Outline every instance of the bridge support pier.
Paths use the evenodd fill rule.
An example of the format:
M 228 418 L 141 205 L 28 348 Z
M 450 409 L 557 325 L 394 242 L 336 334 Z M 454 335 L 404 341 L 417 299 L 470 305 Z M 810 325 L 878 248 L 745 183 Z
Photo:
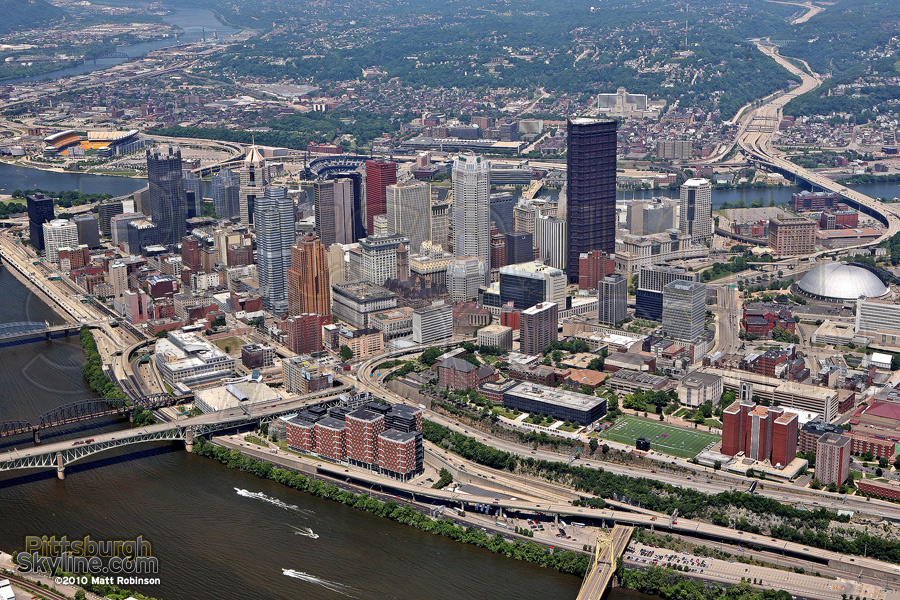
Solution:
M 128 413 L 129 422 L 132 423 L 134 422 L 134 410 L 130 410 Z
M 57 473 L 58 479 L 63 480 L 65 479 L 65 466 L 63 461 L 63 457 L 61 453 L 57 453 L 56 455 L 57 469 Z
M 33 439 L 34 445 L 40 445 L 41 442 L 38 428 L 33 429 Z
M 185 432 L 185 448 L 187 452 L 193 452 L 194 438 L 193 430 L 187 429 Z

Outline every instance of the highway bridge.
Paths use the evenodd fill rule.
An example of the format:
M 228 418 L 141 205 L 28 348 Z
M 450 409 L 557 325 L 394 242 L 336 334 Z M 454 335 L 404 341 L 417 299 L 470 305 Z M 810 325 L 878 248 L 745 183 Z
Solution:
M 50 325 L 46 322 L 17 322 L 0 324 L 0 347 L 2 347 L 66 337 L 78 332 L 83 325 L 96 328 L 106 321 L 96 321 L 98 322 L 57 325 Z
M 276 402 L 261 407 L 245 406 L 170 422 L 108 433 L 29 448 L 22 451 L 16 450 L 0 454 L 0 472 L 25 469 L 56 468 L 60 479 L 64 478 L 65 466 L 87 457 L 119 447 L 150 442 L 182 440 L 191 451 L 194 437 L 258 423 L 269 423 L 283 415 L 293 413 L 306 406 L 313 400 L 318 400 L 317 404 L 329 405 L 337 402 L 340 395 L 351 390 L 346 385 L 299 397 Z M 65 406 L 55 412 L 55 418 L 70 419 L 66 422 L 81 420 L 70 413 L 66 418 Z
M 37 425 L 23 420 L 0 421 L 0 438 L 28 433 L 32 433 L 36 444 L 40 443 L 39 431 L 102 417 L 124 414 L 131 415 L 137 407 L 141 407 L 150 410 L 174 404 L 185 399 L 167 394 L 155 394 L 142 397 L 135 402 L 129 403 L 119 398 L 92 398 L 63 405 L 46 412 L 39 416 Z
M 592 557 L 591 566 L 586 575 L 580 591 L 576 600 L 600 600 L 609 584 L 616 569 L 618 557 L 621 557 L 632 535 L 633 527 L 628 526 L 616 525 L 611 532 L 605 532 L 598 535 L 594 553 Z

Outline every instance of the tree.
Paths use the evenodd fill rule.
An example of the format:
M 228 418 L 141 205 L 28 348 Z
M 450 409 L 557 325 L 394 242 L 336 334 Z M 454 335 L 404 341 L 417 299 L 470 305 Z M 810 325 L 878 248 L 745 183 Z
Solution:
M 814 478 L 810 484 L 811 489 L 816 490 L 821 490 L 823 486 L 822 485 L 818 478 Z
M 599 444 L 596 438 L 591 438 L 589 442 L 589 447 L 592 453 L 596 452 L 599 446 Z
M 720 470 L 722 466 L 722 462 L 720 460 L 716 460 L 714 463 L 713 467 L 716 471 Z
M 883 469 L 879 467 L 875 469 L 875 475 L 878 477 L 882 477 L 883 473 Z
M 340 356 L 342 361 L 346 362 L 352 359 L 354 354 L 351 348 L 346 345 L 341 345 L 340 350 Z
M 889 462 L 887 458 L 883 457 L 879 457 L 878 459 L 879 467 L 883 469 L 888 468 Z
M 601 450 L 603 454 L 607 454 L 610 450 L 610 448 L 608 444 L 603 444 Z
M 75 594 L 74 596 L 75 600 L 85 600 L 86 596 L 85 591 L 82 589 L 78 589 Z

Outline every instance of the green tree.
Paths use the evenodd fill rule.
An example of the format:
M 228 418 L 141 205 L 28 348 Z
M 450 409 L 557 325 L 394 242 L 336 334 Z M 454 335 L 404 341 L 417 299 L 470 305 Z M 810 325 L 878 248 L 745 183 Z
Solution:
M 340 350 L 340 356 L 342 361 L 346 362 L 352 359 L 354 354 L 351 348 L 346 345 L 341 345 Z
M 599 444 L 596 438 L 591 438 L 589 442 L 589 446 L 591 453 L 595 453 L 599 446 Z

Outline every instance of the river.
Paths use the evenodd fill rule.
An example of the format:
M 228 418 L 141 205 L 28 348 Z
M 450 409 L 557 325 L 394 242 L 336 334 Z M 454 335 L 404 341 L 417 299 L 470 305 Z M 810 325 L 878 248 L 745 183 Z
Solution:
M 142 535 L 150 541 L 160 565 L 160 586 L 136 587 L 144 593 L 169 600 L 188 598 L 316 598 L 481 599 L 514 598 L 521 599 L 576 598 L 580 579 L 436 536 L 240 472 L 185 452 L 181 443 L 161 443 L 108 453 L 67 467 L 65 481 L 57 480 L 53 471 L 0 474 L 0 548 L 10 551 L 22 548 L 25 535 L 91 536 L 95 539 L 127 539 Z M 31 420 L 55 406 L 93 396 L 79 373 L 84 358 L 77 338 L 0 348 L 0 420 L 23 418 Z M 5 267 L 0 268 L 0 287 L 6 296 L 0 306 L 0 323 L 26 320 L 59 322 L 52 311 L 25 288 Z M 123 420 L 109 420 L 90 430 L 82 426 L 45 438 L 58 440 L 128 426 Z M 284 508 L 268 502 L 236 495 L 234 487 L 259 492 L 297 508 Z M 323 581 L 347 586 L 340 588 L 283 576 L 282 568 L 306 572 Z M 5 438 L 0 449 L 28 450 L 30 438 Z M 312 528 L 318 539 L 296 535 L 293 527 Z M 616 593 L 612 600 L 629 600 L 632 595 Z
M 14 84 L 63 78 L 108 68 L 143 56 L 155 50 L 178 44 L 194 42 L 204 39 L 211 40 L 215 31 L 219 41 L 239 31 L 224 24 L 217 19 L 212 11 L 206 9 L 177 7 L 172 14 L 162 17 L 165 22 L 181 29 L 178 36 L 125 46 L 116 47 L 116 51 L 126 54 L 129 58 L 111 58 L 85 62 L 79 65 L 43 74 L 13 79 L 4 80 L 2 84 Z

